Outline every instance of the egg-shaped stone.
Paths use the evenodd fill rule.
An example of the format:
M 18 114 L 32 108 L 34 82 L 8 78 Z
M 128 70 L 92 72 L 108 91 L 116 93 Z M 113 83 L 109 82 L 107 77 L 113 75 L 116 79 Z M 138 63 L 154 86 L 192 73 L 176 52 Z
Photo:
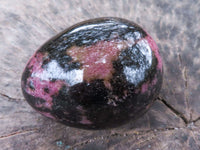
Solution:
M 156 44 L 150 35 L 138 25 L 130 21 L 124 19 L 108 17 L 110 18 L 98 18 L 79 23 L 69 28 L 52 38 L 37 50 L 35 54 L 29 60 L 23 73 L 21 85 L 24 96 L 28 103 L 37 111 L 45 116 L 53 119 L 57 121 L 73 127 L 88 129 L 101 129 L 115 127 L 123 124 L 132 119 L 136 119 L 146 112 L 158 94 L 160 90 L 162 82 L 162 61 Z

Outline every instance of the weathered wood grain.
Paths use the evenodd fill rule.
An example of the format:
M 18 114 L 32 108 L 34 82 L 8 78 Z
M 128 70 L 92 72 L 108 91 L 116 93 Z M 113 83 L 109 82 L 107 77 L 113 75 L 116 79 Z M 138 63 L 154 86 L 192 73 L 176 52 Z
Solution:
M 151 150 L 200 150 L 200 144 L 200 58 L 200 1 L 196 0 L 189 1 L 185 0 L 178 1 L 166 0 L 161 1 L 153 0 L 146 1 L 142 0 L 138 1 L 134 0 L 120 0 L 116 1 L 112 0 L 88 0 L 84 1 L 78 0 L 69 1 L 61 0 L 51 0 L 47 1 L 35 0 L 0 0 L 0 75 L 1 79 L 0 90 L 0 149 L 5 150 L 65 150 L 69 149 L 86 150 L 99 150 L 103 149 L 114 150 L 130 149 Z M 125 125 L 115 129 L 91 131 L 72 128 L 55 122 L 42 116 L 34 111 L 25 101 L 21 93 L 20 82 L 22 72 L 25 65 L 29 58 L 44 42 L 64 29 L 76 23 L 87 19 L 107 16 L 122 17 L 136 22 L 146 29 L 153 37 L 157 43 L 160 49 L 164 64 L 164 77 L 163 86 L 159 97 L 149 111 L 137 121 L 132 121 Z

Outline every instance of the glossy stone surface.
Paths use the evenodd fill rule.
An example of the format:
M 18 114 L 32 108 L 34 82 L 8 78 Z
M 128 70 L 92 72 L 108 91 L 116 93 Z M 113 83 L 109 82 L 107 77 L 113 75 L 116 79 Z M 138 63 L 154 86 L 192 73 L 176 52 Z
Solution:
M 162 82 L 162 61 L 158 51 L 158 47 L 152 38 L 140 27 L 134 23 L 123 19 L 115 18 L 99 18 L 82 22 L 67 29 L 44 44 L 30 59 L 22 75 L 22 89 L 24 96 L 30 105 L 37 111 L 46 116 L 69 126 L 88 129 L 99 129 L 116 127 L 132 119 L 136 119 L 146 112 L 159 92 Z

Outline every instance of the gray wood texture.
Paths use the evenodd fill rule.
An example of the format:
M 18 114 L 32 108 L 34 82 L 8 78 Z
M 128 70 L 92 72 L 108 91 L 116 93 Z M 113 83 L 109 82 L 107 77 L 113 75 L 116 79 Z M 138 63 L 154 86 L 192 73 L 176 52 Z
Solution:
M 37 0 L 0 0 L 0 75 L 1 79 L 0 90 L 0 150 L 67 150 L 71 149 L 78 150 L 181 150 L 200 150 L 200 42 L 200 1 L 196 0 L 164 0 L 160 1 L 156 0 L 120 0 L 116 1 L 112 0 L 51 0 L 47 1 Z M 159 97 L 147 113 L 136 121 L 132 121 L 125 125 L 114 129 L 92 131 L 88 130 L 84 130 L 68 127 L 44 117 L 36 112 L 27 104 L 22 95 L 20 84 L 21 76 L 23 70 L 28 60 L 39 47 L 46 41 L 64 29 L 74 24 L 87 19 L 107 16 L 120 17 L 134 21 L 146 29 L 157 43 L 164 62 L 164 77 L 163 86 Z

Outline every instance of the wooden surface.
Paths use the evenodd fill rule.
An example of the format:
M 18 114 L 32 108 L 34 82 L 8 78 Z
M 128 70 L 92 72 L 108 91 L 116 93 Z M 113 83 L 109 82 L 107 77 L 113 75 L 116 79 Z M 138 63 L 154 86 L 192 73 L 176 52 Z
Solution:
M 156 0 L 120 0 L 116 1 L 112 0 L 87 0 L 83 1 L 79 0 L 51 0 L 47 1 L 37 0 L 0 0 L 0 75 L 1 79 L 0 90 L 0 150 L 66 150 L 70 149 L 79 150 L 124 150 L 128 149 L 139 150 L 200 150 L 200 144 L 200 58 L 200 1 L 196 0 L 181 0 L 179 1 L 167 0 L 160 1 Z M 76 23 L 91 18 L 102 17 L 105 16 L 110 16 L 126 18 L 139 24 L 147 30 L 157 43 L 160 49 L 164 64 L 164 80 L 162 89 L 159 97 L 149 111 L 137 121 L 133 121 L 116 129 L 91 131 L 72 128 L 62 125 L 44 117 L 37 113 L 27 104 L 22 95 L 20 84 L 20 80 L 23 69 L 30 56 L 47 40 L 64 29 Z

